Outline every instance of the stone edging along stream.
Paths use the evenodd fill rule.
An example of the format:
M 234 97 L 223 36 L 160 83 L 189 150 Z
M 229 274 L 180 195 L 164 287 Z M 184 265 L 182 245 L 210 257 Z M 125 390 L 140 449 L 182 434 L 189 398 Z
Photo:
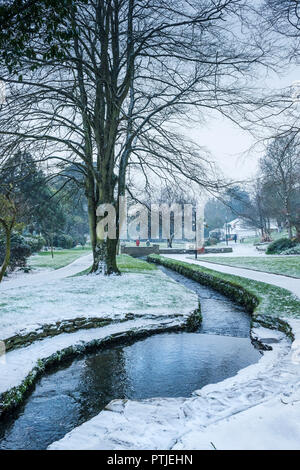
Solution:
M 201 308 L 199 304 L 198 308 L 193 311 L 188 315 L 166 315 L 162 316 L 156 315 L 125 314 L 122 319 L 118 320 L 95 318 L 79 318 L 72 320 L 64 320 L 51 325 L 43 325 L 39 330 L 33 331 L 23 335 L 17 335 L 7 339 L 10 351 L 24 347 L 29 345 L 36 341 L 42 340 L 65 333 L 72 333 L 81 329 L 102 328 L 111 324 L 126 324 L 126 321 L 141 319 L 154 319 L 153 323 L 138 328 L 134 327 L 127 330 L 111 334 L 102 338 L 74 345 L 69 346 L 56 352 L 48 357 L 38 360 L 36 364 L 19 385 L 12 388 L 0 395 L 0 418 L 6 416 L 8 412 L 12 411 L 19 407 L 32 389 L 36 382 L 44 373 L 52 367 L 63 362 L 80 356 L 86 353 L 93 352 L 104 348 L 132 342 L 154 334 L 186 330 L 187 331 L 193 331 L 198 328 L 201 323 Z M 171 325 L 169 320 L 173 320 Z
M 291 327 L 287 321 L 278 317 L 274 317 L 265 314 L 255 313 L 260 303 L 259 298 L 238 282 L 238 276 L 233 276 L 236 280 L 229 280 L 222 278 L 222 274 L 211 271 L 208 273 L 200 267 L 188 263 L 157 255 L 149 255 L 146 261 L 163 266 L 177 272 L 182 275 L 199 283 L 212 288 L 244 307 L 251 315 L 251 329 L 258 325 L 266 328 L 278 330 L 286 334 L 291 340 L 295 340 Z M 259 343 L 259 347 L 263 349 L 272 349 L 266 345 Z

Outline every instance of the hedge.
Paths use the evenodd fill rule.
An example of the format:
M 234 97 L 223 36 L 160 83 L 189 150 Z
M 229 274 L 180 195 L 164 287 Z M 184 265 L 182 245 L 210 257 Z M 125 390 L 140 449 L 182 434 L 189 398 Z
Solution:
M 284 318 L 300 318 L 300 302 L 292 293 L 285 289 L 268 284 L 233 275 L 221 273 L 201 266 L 156 255 L 149 255 L 147 259 L 150 262 L 167 267 L 195 281 L 212 288 L 240 304 L 252 315 L 252 325 L 256 322 L 263 326 L 270 328 L 277 329 L 285 333 L 293 339 L 292 330 Z

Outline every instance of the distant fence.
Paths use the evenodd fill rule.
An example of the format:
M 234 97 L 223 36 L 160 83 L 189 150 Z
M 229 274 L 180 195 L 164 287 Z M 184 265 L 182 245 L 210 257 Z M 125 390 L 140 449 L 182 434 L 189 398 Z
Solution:
M 144 257 L 153 254 L 194 254 L 195 250 L 191 249 L 169 248 L 161 248 L 158 244 L 154 244 L 148 247 L 146 246 L 131 246 L 121 245 L 121 254 L 127 254 L 133 257 Z M 221 247 L 215 248 L 205 247 L 205 254 L 212 253 L 228 253 L 233 251 L 231 247 Z

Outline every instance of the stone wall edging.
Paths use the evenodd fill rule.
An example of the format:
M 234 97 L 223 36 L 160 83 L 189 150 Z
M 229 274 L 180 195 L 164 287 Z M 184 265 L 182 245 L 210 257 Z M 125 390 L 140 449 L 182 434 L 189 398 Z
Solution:
M 209 274 L 193 268 L 191 264 L 169 258 L 166 258 L 155 255 L 149 255 L 147 258 L 148 261 L 171 269 L 195 281 L 212 288 L 244 307 L 251 315 L 251 328 L 258 325 L 266 328 L 278 330 L 284 333 L 293 341 L 296 339 L 292 328 L 288 320 L 256 313 L 256 310 L 260 303 L 260 301 L 254 294 L 238 283 L 238 281 L 234 282 L 223 279 L 221 279 L 213 273 Z M 257 344 L 260 348 L 268 350 L 270 347 L 261 343 Z
M 73 345 L 58 351 L 47 358 L 39 359 L 34 367 L 18 386 L 14 387 L 0 395 L 0 419 L 7 415 L 7 413 L 14 410 L 19 407 L 30 392 L 38 379 L 43 375 L 43 373 L 55 365 L 82 355 L 88 353 L 99 350 L 105 347 L 110 347 L 119 344 L 125 344 L 155 334 L 185 330 L 192 331 L 198 327 L 202 320 L 200 306 L 189 314 L 180 316 L 181 315 L 159 317 L 155 318 L 156 320 L 169 318 L 173 318 L 173 324 L 155 323 L 146 327 L 132 328 L 126 331 L 115 333 L 103 338 L 94 340 L 78 345 Z M 130 318 L 126 318 L 123 322 L 132 319 L 133 314 L 128 314 Z

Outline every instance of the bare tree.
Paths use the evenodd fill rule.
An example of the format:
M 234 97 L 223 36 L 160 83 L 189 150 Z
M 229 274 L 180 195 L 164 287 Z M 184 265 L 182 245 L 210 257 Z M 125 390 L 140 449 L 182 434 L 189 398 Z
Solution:
M 72 162 L 83 175 L 88 205 L 90 231 L 94 257 L 93 272 L 117 273 L 116 252 L 119 231 L 118 197 L 125 194 L 129 169 L 141 171 L 147 185 L 149 172 L 161 178 L 170 178 L 170 174 L 190 179 L 207 188 L 217 188 L 221 181 L 211 180 L 206 159 L 200 150 L 185 143 L 172 128 L 173 124 L 188 123 L 192 114 L 214 109 L 240 124 L 249 112 L 261 107 L 261 101 L 247 85 L 247 80 L 266 59 L 266 52 L 247 29 L 240 33 L 241 19 L 248 3 L 240 0 L 188 0 L 150 0 L 142 3 L 137 0 L 94 0 L 88 3 L 77 1 L 64 17 L 64 25 L 71 33 L 68 48 L 61 59 L 48 54 L 48 45 L 44 45 L 40 37 L 31 39 L 34 55 L 22 58 L 22 66 L 15 77 L 4 72 L 0 78 L 7 82 L 9 89 L 8 103 L 2 112 L 0 133 L 34 143 L 39 142 L 43 148 L 45 161 L 55 163 L 60 168 Z M 95 215 L 98 204 L 111 204 L 116 208 L 117 220 L 116 239 L 97 237 L 96 226 L 101 219 Z
M 296 133 L 286 137 L 277 137 L 269 146 L 265 155 L 261 160 L 260 165 L 264 182 L 265 189 L 271 192 L 275 197 L 277 201 L 278 212 L 284 215 L 288 231 L 289 238 L 292 238 L 293 232 L 292 233 L 294 215 L 292 209 L 292 204 L 295 199 L 299 197 L 299 170 L 300 166 L 299 151 L 299 144 Z
M 16 222 L 16 209 L 15 205 L 10 196 L 10 191 L 6 191 L 6 193 L 0 195 L 0 223 L 4 232 L 5 242 L 5 255 L 2 264 L 0 268 L 0 283 L 3 278 L 8 266 L 10 261 L 11 247 L 11 234 Z

